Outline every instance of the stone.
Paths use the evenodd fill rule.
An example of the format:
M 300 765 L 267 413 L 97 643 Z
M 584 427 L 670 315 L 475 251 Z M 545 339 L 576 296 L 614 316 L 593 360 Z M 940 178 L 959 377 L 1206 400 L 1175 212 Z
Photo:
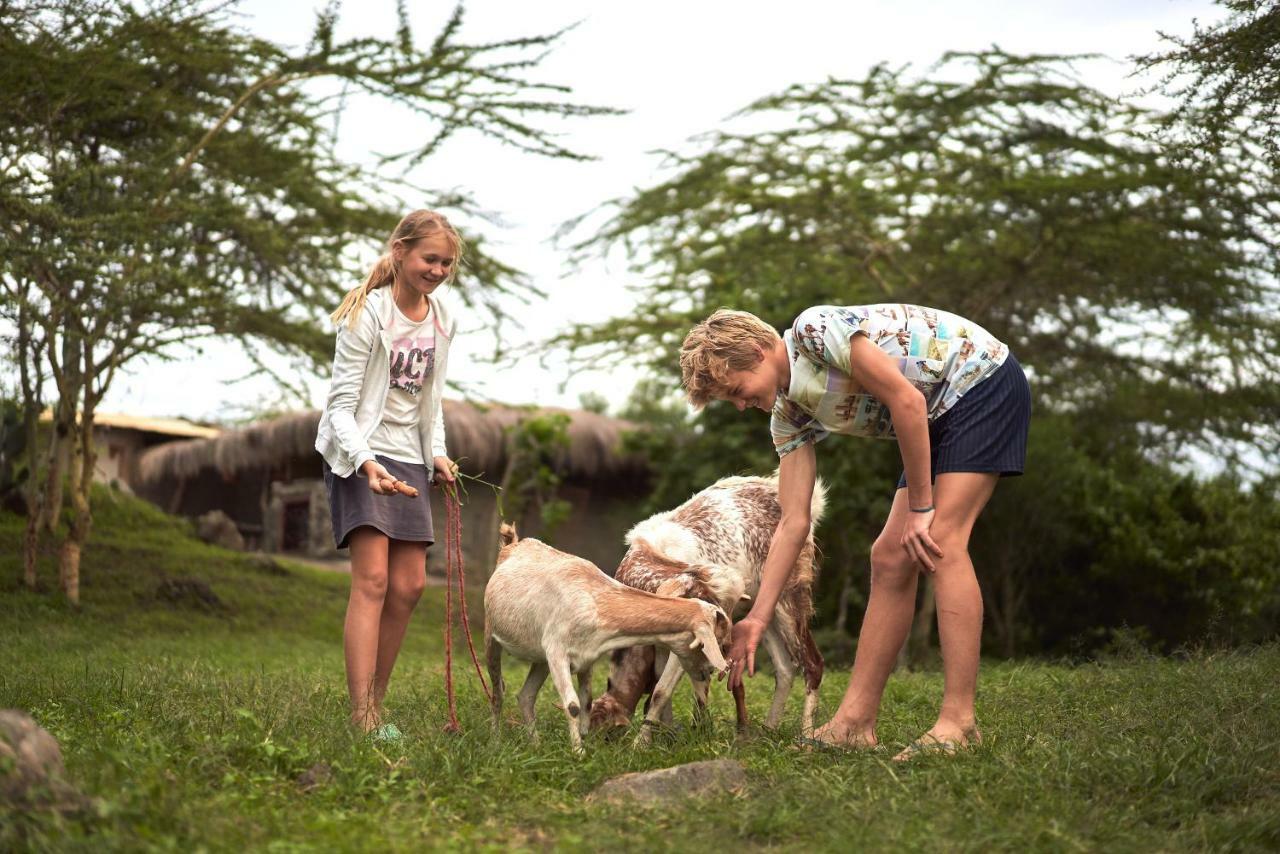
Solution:
M 652 771 L 629 773 L 605 781 L 587 797 L 591 801 L 629 801 L 647 805 L 653 805 L 727 791 L 736 792 L 746 787 L 747 777 L 745 769 L 739 762 L 732 760 L 712 760 L 689 763 Z
M 0 801 L 24 807 L 45 807 L 66 811 L 80 810 L 88 803 L 66 779 L 60 746 L 55 738 L 37 723 L 29 714 L 17 709 L 0 710 Z
M 245 550 L 245 542 L 235 523 L 224 511 L 214 509 L 198 517 L 196 521 L 196 534 L 202 541 L 231 550 L 241 551 Z
M 333 779 L 333 773 L 330 764 L 319 762 L 299 774 L 296 780 L 297 785 L 304 791 L 311 791 L 331 783 Z
M 286 576 L 290 574 L 288 570 L 283 566 L 271 555 L 261 552 L 255 552 L 249 555 L 249 563 L 252 568 L 263 573 L 275 576 Z
M 205 581 L 196 578 L 180 577 L 165 579 L 158 584 L 155 592 L 156 598 L 174 606 L 214 613 L 226 611 L 227 607 Z

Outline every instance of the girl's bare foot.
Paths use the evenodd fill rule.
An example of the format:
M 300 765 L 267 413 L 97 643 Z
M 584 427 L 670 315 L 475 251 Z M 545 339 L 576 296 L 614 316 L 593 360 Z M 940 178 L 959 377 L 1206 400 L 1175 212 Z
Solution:
M 350 718 L 350 722 L 353 727 L 362 733 L 367 734 L 377 729 L 382 723 L 381 714 L 379 710 L 375 709 L 370 709 L 363 712 L 353 712 Z

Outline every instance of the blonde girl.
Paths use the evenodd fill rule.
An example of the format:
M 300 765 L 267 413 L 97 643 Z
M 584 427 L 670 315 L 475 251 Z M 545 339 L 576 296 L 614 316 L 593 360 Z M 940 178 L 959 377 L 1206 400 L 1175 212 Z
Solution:
M 419 209 L 402 218 L 364 283 L 351 291 L 331 317 L 338 329 L 331 386 L 316 438 L 316 450 L 322 455 L 336 547 L 351 549 L 351 588 L 344 626 L 344 648 L 352 725 L 381 739 L 399 739 L 399 729 L 383 720 L 383 699 L 411 615 L 425 586 L 425 554 L 434 537 L 427 490 L 433 479 L 453 483 L 457 471 L 446 450 L 442 395 L 455 319 L 436 291 L 453 280 L 464 251 L 464 242 L 442 214 Z

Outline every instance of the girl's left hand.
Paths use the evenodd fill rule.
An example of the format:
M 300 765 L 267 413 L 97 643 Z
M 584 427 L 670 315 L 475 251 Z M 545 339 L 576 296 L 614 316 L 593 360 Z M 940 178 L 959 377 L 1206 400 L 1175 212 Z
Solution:
M 942 551 L 930 535 L 930 529 L 935 516 L 935 510 L 924 513 L 911 512 L 903 530 L 901 545 L 911 558 L 931 573 L 936 569 L 929 553 L 939 558 L 943 557 Z
M 451 460 L 446 456 L 441 455 L 434 457 L 434 468 L 437 479 L 442 480 L 446 483 L 454 483 L 456 479 L 458 468 L 457 464 Z

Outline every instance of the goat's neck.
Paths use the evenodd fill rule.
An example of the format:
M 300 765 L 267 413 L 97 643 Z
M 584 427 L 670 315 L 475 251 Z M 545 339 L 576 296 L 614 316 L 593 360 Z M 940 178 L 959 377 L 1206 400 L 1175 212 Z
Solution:
M 611 642 L 610 649 L 643 642 L 656 636 L 676 634 L 690 631 L 699 611 L 698 604 L 690 600 L 668 597 L 661 597 L 624 589 L 611 591 L 600 599 L 598 604 L 602 627 L 611 635 L 616 635 L 621 642 L 614 646 Z

